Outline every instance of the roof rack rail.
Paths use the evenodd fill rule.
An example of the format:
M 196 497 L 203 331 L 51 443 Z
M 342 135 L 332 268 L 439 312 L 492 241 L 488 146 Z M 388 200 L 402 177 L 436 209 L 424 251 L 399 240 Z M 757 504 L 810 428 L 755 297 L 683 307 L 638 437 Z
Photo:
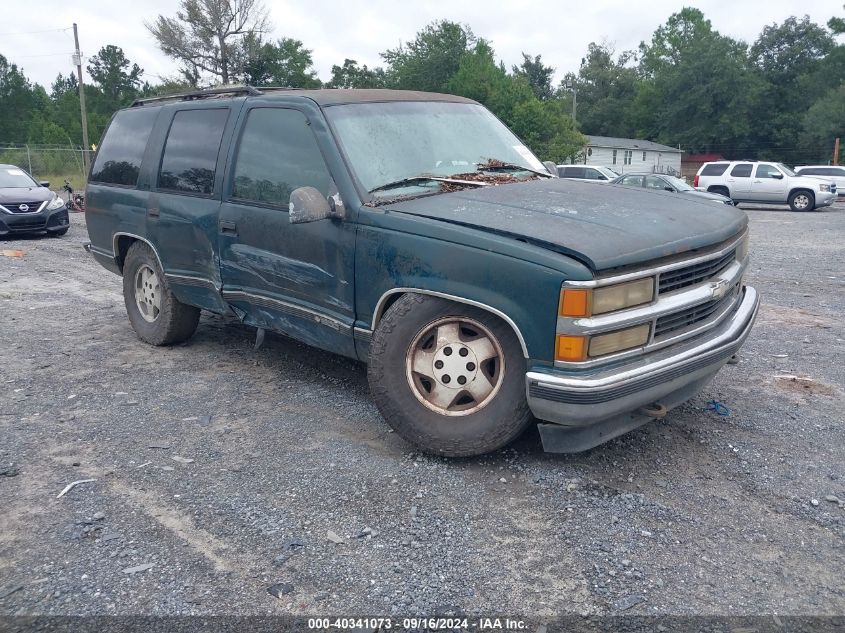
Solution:
M 242 95 L 255 96 L 263 94 L 260 89 L 247 85 L 233 85 L 194 91 L 190 92 L 139 99 L 133 101 L 130 107 L 136 107 L 154 103 L 169 101 L 186 101 L 232 95 Z

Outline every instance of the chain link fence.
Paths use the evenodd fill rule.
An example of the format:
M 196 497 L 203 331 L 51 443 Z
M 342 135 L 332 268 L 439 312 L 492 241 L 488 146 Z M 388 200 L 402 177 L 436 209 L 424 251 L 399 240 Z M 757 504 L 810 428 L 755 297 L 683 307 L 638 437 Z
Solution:
M 65 179 L 69 180 L 76 190 L 84 188 L 87 175 L 87 167 L 93 157 L 93 151 L 76 146 L 32 145 L 6 145 L 0 144 L 0 164 L 11 164 L 27 171 L 38 181 L 50 181 L 52 189 L 56 189 L 61 186 Z

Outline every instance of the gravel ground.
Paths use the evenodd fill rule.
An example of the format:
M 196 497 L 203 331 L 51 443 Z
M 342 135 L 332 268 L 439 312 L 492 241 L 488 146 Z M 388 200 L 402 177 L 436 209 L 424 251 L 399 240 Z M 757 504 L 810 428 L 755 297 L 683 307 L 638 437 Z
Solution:
M 170 349 L 154 349 L 137 340 L 125 316 L 119 278 L 100 268 L 80 247 L 88 236 L 79 214 L 66 238 L 0 240 L 0 249 L 23 249 L 24 258 L 0 257 L 0 565 L 0 614 L 431 614 L 452 608 L 475 614 L 506 613 L 550 617 L 560 614 L 845 614 L 845 424 L 845 344 L 845 204 L 822 213 L 796 214 L 780 209 L 750 209 L 753 263 L 747 280 L 763 293 L 762 313 L 737 365 L 726 366 L 707 390 L 668 417 L 578 456 L 543 454 L 535 428 L 509 448 L 484 458 L 448 460 L 419 455 L 386 427 L 368 396 L 364 366 L 275 336 L 253 352 L 254 332 L 227 318 L 205 315 L 193 340 Z M 730 407 L 726 418 L 707 410 L 712 398 Z M 77 486 L 60 499 L 56 496 L 70 481 L 96 479 Z

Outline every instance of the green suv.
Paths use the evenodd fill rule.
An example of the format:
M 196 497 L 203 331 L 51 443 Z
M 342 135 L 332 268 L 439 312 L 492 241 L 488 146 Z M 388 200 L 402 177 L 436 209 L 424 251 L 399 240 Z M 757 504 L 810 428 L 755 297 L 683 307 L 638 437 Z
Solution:
M 122 276 L 128 318 L 141 340 L 160 346 L 187 340 L 196 329 L 201 311 L 231 314 L 260 332 L 270 330 L 367 363 L 372 395 L 384 418 L 402 437 L 428 452 L 451 456 L 482 454 L 510 443 L 536 416 L 546 451 L 582 451 L 663 415 L 702 389 L 747 338 L 758 308 L 758 293 L 743 284 L 748 248 L 747 217 L 733 207 L 681 199 L 669 193 L 611 187 L 557 178 L 491 113 L 472 100 L 447 95 L 385 90 L 289 90 L 236 87 L 140 101 L 114 115 L 94 160 L 87 188 L 88 251 L 106 268 Z

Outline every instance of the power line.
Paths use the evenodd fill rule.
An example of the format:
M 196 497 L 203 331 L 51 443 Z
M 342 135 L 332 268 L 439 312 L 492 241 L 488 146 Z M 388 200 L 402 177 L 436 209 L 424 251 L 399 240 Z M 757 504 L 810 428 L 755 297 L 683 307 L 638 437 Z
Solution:
M 50 29 L 33 31 L 21 32 L 12 32 L 0 33 L 0 36 L 4 36 L 25 35 L 46 33 L 67 31 L 72 29 L 72 27 L 65 27 L 67 28 Z
M 63 52 L 46 54 L 28 55 L 16 55 L 14 59 L 33 58 L 38 58 L 60 56 L 72 56 L 74 52 Z

